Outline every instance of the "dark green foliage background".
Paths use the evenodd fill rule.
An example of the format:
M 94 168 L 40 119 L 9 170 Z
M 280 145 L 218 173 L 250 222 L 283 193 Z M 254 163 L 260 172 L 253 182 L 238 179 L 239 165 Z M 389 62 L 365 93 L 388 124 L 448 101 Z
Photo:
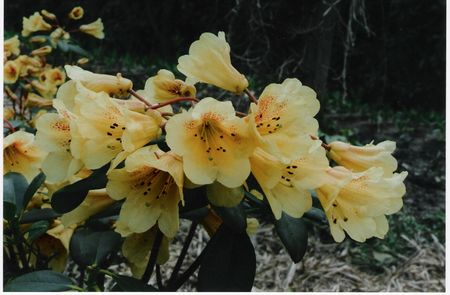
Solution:
M 278 82 L 289 76 L 298 77 L 306 84 L 314 87 L 321 95 L 322 102 L 331 93 L 342 92 L 342 81 L 341 77 L 350 4 L 355 4 L 358 20 L 353 21 L 354 46 L 350 49 L 347 70 L 348 94 L 350 98 L 380 105 L 388 105 L 394 109 L 425 108 L 442 112 L 445 98 L 445 0 L 378 0 L 368 1 L 358 0 L 326 1 L 304 0 L 300 1 L 222 0 L 185 1 L 179 0 L 155 1 L 94 0 L 86 1 L 70 1 L 48 0 L 35 1 L 19 0 L 6 0 L 5 5 L 5 30 L 20 32 L 22 17 L 44 8 L 63 16 L 76 4 L 83 5 L 86 13 L 80 24 L 102 17 L 105 25 L 106 38 L 100 44 L 100 49 L 106 53 L 117 50 L 119 60 L 124 53 L 147 58 L 151 61 L 162 61 L 174 65 L 178 56 L 187 52 L 189 44 L 205 31 L 215 32 L 222 30 L 226 32 L 233 51 L 233 63 L 244 73 L 252 77 L 252 88 L 259 88 L 269 81 Z M 99 46 L 98 40 L 79 35 L 85 48 L 95 48 Z M 365 15 L 370 33 L 365 29 L 362 16 Z

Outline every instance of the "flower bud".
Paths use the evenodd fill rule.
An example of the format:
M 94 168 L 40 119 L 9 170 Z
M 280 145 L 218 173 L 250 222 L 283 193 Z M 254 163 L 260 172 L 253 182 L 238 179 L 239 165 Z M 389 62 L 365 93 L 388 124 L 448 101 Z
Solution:
M 39 13 L 40 12 L 36 12 L 28 18 L 23 17 L 23 23 L 22 36 L 26 37 L 30 35 L 31 33 L 39 31 L 47 31 L 51 29 L 52 27 L 51 25 L 47 23 Z
M 76 7 L 74 7 L 69 14 L 69 18 L 76 20 L 81 19 L 83 17 L 84 13 L 84 9 L 82 7 L 78 6 Z
M 4 65 L 4 82 L 7 84 L 12 84 L 16 82 L 19 76 L 20 72 L 20 64 L 14 61 L 7 61 Z
M 56 20 L 56 15 L 44 9 L 45 10 L 41 10 L 41 14 L 46 18 L 50 20 Z
M 7 57 L 11 56 L 12 55 L 19 55 L 20 53 L 20 42 L 17 35 L 13 37 L 4 41 L 4 56 Z
M 43 56 L 48 54 L 52 52 L 52 47 L 48 45 L 47 45 L 34 50 L 31 53 L 32 56 Z

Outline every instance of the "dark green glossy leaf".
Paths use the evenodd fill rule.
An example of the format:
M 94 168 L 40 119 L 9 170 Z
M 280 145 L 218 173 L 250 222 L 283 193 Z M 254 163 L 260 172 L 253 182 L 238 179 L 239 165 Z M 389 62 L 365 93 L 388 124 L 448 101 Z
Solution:
M 247 222 L 246 218 L 247 216 L 242 203 L 233 207 L 223 207 L 211 206 L 214 210 L 221 218 L 226 225 L 232 230 L 237 233 L 245 233 L 247 226 Z
M 4 203 L 4 208 L 7 209 L 8 211 L 6 217 L 13 217 L 11 213 L 15 211 L 15 215 L 19 216 L 23 208 L 24 196 L 26 191 L 28 187 L 28 183 L 23 175 L 14 172 L 10 172 L 3 176 L 3 201 L 11 204 L 6 206 L 6 208 Z M 14 206 L 16 210 L 12 210 L 12 206 Z
M 10 221 L 14 219 L 16 214 L 16 208 L 15 204 L 13 204 L 9 202 L 4 201 L 3 204 L 3 216 L 6 220 Z
M 23 208 L 27 208 L 26 207 L 30 201 L 37 191 L 45 181 L 46 177 L 44 173 L 41 172 L 32 180 L 25 193 L 23 201 Z
M 115 282 L 116 282 L 115 291 L 119 291 L 138 292 L 140 291 L 145 292 L 153 292 L 158 291 L 155 287 L 146 284 L 140 280 L 134 278 L 121 275 L 116 275 L 116 274 L 112 277 Z
M 105 188 L 107 181 L 106 172 L 108 168 L 109 164 L 108 164 L 103 167 L 95 171 L 88 177 L 79 181 L 64 187 L 55 192 L 52 196 L 51 204 L 54 210 L 59 213 L 66 213 L 71 211 L 80 205 L 85 199 L 87 195 L 89 190 Z
M 28 230 L 28 239 L 29 241 L 33 241 L 44 234 L 48 229 L 50 225 L 50 223 L 49 222 L 45 220 L 34 222 Z
M 308 240 L 307 228 L 304 221 L 300 218 L 294 218 L 288 215 L 283 212 L 281 218 L 274 222 L 277 233 L 285 247 L 291 258 L 295 263 L 297 263 L 302 260 L 307 248 L 307 238 Z
M 42 209 L 33 209 L 29 211 L 24 213 L 20 221 L 22 224 L 26 223 L 30 223 L 43 220 L 51 220 L 61 216 L 61 214 L 55 212 L 53 209 L 49 208 L 44 208 Z
M 75 262 L 83 266 L 88 266 L 95 265 L 100 266 L 106 259 L 109 254 L 117 250 L 121 243 L 121 235 L 113 231 L 94 231 L 90 229 L 82 229 L 75 232 L 71 239 L 69 248 L 71 256 Z
M 256 269 L 256 258 L 253 246 L 247 234 L 245 233 L 235 233 L 229 229 L 226 225 L 221 225 L 206 247 L 198 275 L 198 291 L 226 291 L 224 292 L 239 291 L 246 292 L 250 291 L 253 285 Z
M 43 270 L 25 274 L 16 278 L 10 282 L 5 286 L 4 291 L 9 292 L 49 292 L 68 291 L 72 289 L 71 286 L 73 283 L 71 279 L 59 273 L 52 271 L 47 270 Z

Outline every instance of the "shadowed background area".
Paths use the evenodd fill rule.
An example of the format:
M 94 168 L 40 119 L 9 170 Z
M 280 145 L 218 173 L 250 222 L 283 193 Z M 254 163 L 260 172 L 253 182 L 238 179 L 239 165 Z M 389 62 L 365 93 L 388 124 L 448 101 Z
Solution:
M 294 76 L 315 89 L 323 96 L 336 95 L 378 104 L 389 105 L 396 109 L 416 107 L 443 111 L 445 92 L 445 1 L 396 0 L 278 1 L 247 0 L 153 1 L 131 1 L 109 0 L 83 1 L 60 1 L 50 0 L 34 1 L 19 0 L 5 2 L 5 30 L 20 31 L 22 17 L 44 8 L 50 10 L 58 15 L 63 15 L 75 5 L 80 4 L 85 8 L 86 16 L 78 22 L 83 23 L 102 17 L 105 27 L 106 37 L 100 46 L 104 52 L 115 51 L 119 63 L 121 54 L 130 54 L 145 57 L 151 60 L 163 60 L 170 64 L 176 64 L 176 58 L 187 51 L 188 46 L 203 32 L 225 30 L 233 52 L 233 63 L 244 73 L 263 84 L 268 81 L 282 81 L 285 77 Z M 98 47 L 98 41 L 86 37 L 83 43 L 87 49 Z

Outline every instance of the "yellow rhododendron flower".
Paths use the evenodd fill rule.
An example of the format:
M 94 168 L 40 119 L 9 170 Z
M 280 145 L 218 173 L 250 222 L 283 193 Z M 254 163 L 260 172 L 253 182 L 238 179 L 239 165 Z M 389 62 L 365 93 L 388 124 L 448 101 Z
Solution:
M 35 37 L 31 37 L 29 40 L 29 42 L 34 43 L 43 43 L 47 41 L 48 40 L 44 37 L 38 36 L 33 36 Z
M 15 36 L 11 38 L 4 41 L 4 57 L 6 57 L 6 58 L 12 55 L 19 55 L 20 53 L 20 43 L 19 39 L 17 35 L 15 35 Z
M 146 81 L 144 90 L 142 91 L 142 95 L 146 98 L 155 100 L 157 102 L 161 102 L 178 97 L 195 97 L 196 93 L 195 87 L 186 83 L 181 80 L 175 78 L 174 74 L 167 70 L 163 69 L 159 70 L 156 76 L 151 77 Z
M 212 84 L 216 86 L 235 93 L 242 93 L 248 86 L 248 82 L 244 75 L 241 74 L 232 66 L 230 56 L 230 45 L 226 42 L 224 32 L 219 32 L 217 36 L 211 33 L 203 33 L 198 40 L 193 43 L 190 47 L 188 55 L 181 56 L 178 60 L 178 64 L 177 69 L 194 82 L 202 82 Z
M 388 176 L 394 172 L 397 168 L 397 161 L 392 155 L 396 147 L 396 143 L 392 141 L 384 141 L 375 145 L 371 143 L 364 146 L 354 146 L 344 142 L 336 141 L 329 144 L 330 148 L 329 155 L 338 164 L 356 172 L 361 172 L 373 167 L 379 167 L 383 168 L 385 176 Z
M 40 81 L 44 83 L 48 83 L 59 86 L 60 85 L 64 83 L 66 79 L 66 75 L 64 71 L 60 68 L 50 68 L 41 73 L 39 77 Z
M 36 80 L 32 80 L 31 83 L 32 87 L 42 96 L 46 98 L 53 98 L 57 91 L 57 87 L 55 84 L 44 82 L 45 83 Z
M 42 11 L 41 9 L 41 14 L 46 18 L 50 20 L 56 20 L 56 15 L 44 9 Z
M 360 173 L 353 173 L 345 168 L 340 166 L 339 167 L 329 168 L 327 172 L 332 180 L 317 190 L 318 197 L 324 209 L 330 225 L 331 233 L 336 242 L 340 242 L 344 240 L 345 236 L 344 230 L 353 239 L 359 242 L 363 242 L 367 239 L 373 237 L 383 238 L 388 230 L 388 222 L 385 216 L 399 211 L 403 204 L 402 198 L 405 193 L 405 186 L 403 182 L 407 175 L 407 172 L 395 173 L 388 177 L 384 177 L 383 169 L 379 167 L 374 167 Z
M 319 102 L 316 98 L 316 93 L 310 88 L 304 85 L 297 79 L 286 79 L 282 84 L 271 84 L 266 87 L 259 98 L 257 105 L 253 103 L 251 105 L 251 114 L 246 118 L 250 123 L 253 128 L 253 133 L 262 148 L 272 154 L 280 157 L 285 161 L 294 159 L 300 154 L 305 152 L 309 147 L 311 140 L 310 135 L 316 136 L 318 131 L 318 123 L 314 116 L 318 113 L 320 106 Z
M 176 155 L 170 152 L 164 153 L 154 146 L 149 146 L 140 149 L 133 153 L 126 159 L 124 168 L 112 170 L 108 176 L 109 180 L 106 187 L 108 193 L 113 199 L 118 200 L 126 198 L 121 210 L 119 218 L 116 224 L 116 230 L 124 236 L 133 233 L 142 233 L 148 230 L 156 224 L 164 235 L 170 238 L 176 235 L 179 225 L 178 204 L 183 197 L 182 187 L 183 183 L 183 172 L 181 159 Z
M 66 65 L 65 68 L 68 77 L 75 81 L 79 81 L 87 88 L 93 91 L 97 92 L 104 91 L 109 95 L 119 97 L 119 98 L 128 96 L 128 92 L 133 86 L 131 80 L 124 78 L 119 74 L 115 76 L 111 75 L 93 73 L 89 71 L 84 70 L 77 66 L 72 66 Z
M 5 174 L 9 172 L 17 172 L 22 174 L 29 182 L 39 173 L 39 169 L 42 161 L 46 154 L 38 148 L 35 143 L 35 139 L 33 134 L 22 131 L 17 131 L 4 138 L 3 143 L 3 173 Z
M 49 261 L 49 265 L 52 270 L 59 272 L 63 272 L 66 266 L 69 251 L 69 247 L 70 241 L 76 227 L 76 225 L 65 227 L 59 220 L 55 220 L 51 228 L 42 236 L 36 239 L 35 243 L 39 249 L 39 253 L 43 255 L 48 258 L 52 257 L 53 258 Z
M 51 99 L 45 98 L 42 97 L 34 93 L 29 93 L 26 100 L 26 105 L 30 107 L 38 107 L 42 108 L 47 107 L 51 107 L 53 102 L 52 101 Z
M 24 77 L 25 76 L 30 75 L 34 75 L 40 73 L 42 70 L 43 65 L 41 61 L 38 57 L 32 57 L 24 55 L 21 55 L 14 60 L 14 61 L 18 63 L 20 66 L 20 76 Z
M 84 9 L 82 7 L 78 6 L 72 9 L 68 16 L 72 19 L 77 20 L 82 18 L 84 14 Z
M 103 92 L 98 93 L 90 91 L 82 85 L 78 83 L 77 85 L 78 95 L 75 96 L 75 105 L 79 112 L 77 119 L 73 121 L 77 131 L 81 136 L 82 144 L 79 143 L 79 138 L 72 137 L 72 154 L 77 158 L 81 159 L 87 168 L 92 169 L 96 169 L 101 167 L 117 157 L 111 168 L 112 168 L 122 161 L 128 155 L 149 142 L 160 134 L 161 130 L 159 126 L 162 121 L 160 114 L 154 110 L 150 110 L 144 114 L 131 111 L 117 104 L 113 99 Z
M 221 102 L 209 97 L 203 99 L 187 112 L 175 115 L 166 123 L 166 140 L 169 147 L 176 153 L 183 157 L 183 167 L 186 175 L 194 184 L 209 184 L 217 181 L 230 188 L 237 187 L 243 184 L 250 172 L 249 158 L 255 146 L 249 137 L 249 128 L 242 118 L 237 117 L 230 101 Z
M 156 234 L 157 227 L 154 227 L 143 233 L 134 233 L 126 237 L 122 247 L 122 251 L 123 255 L 127 260 L 134 278 L 140 279 L 144 274 L 148 264 Z M 156 263 L 161 265 L 167 262 L 169 258 L 169 240 L 167 237 L 163 236 L 157 257 Z
M 48 45 L 47 45 L 34 50 L 31 53 L 32 56 L 44 56 L 52 52 L 52 47 Z
M 51 42 L 52 46 L 56 48 L 58 42 L 64 35 L 66 33 L 62 28 L 58 27 L 49 35 L 50 39 L 50 44 Z
M 4 64 L 4 82 L 7 84 L 14 84 L 17 80 L 20 74 L 20 69 L 21 71 L 20 64 L 12 60 L 8 61 Z
M 98 190 L 91 190 L 88 194 L 83 202 L 76 208 L 68 213 L 62 215 L 61 220 L 64 225 L 67 226 L 83 222 L 92 216 L 96 214 L 101 212 L 109 207 L 117 201 L 110 198 L 106 192 L 106 189 L 100 189 Z
M 258 147 L 250 159 L 253 174 L 260 185 L 270 205 L 276 219 L 280 219 L 283 211 L 289 215 L 296 218 L 300 217 L 311 208 L 312 202 L 310 190 L 318 187 L 323 184 L 326 170 L 329 166 L 325 151 L 321 146 L 312 146 L 309 152 L 306 153 L 301 157 L 286 164 Z
M 104 29 L 104 27 L 101 18 L 100 18 L 93 22 L 88 24 L 82 25 L 79 28 L 80 31 L 87 34 L 94 36 L 96 38 L 100 39 L 104 39 L 105 35 L 103 31 Z
M 48 153 L 48 154 L 42 164 L 42 171 L 46 174 L 48 182 L 55 183 L 66 181 L 81 169 L 83 165 L 81 161 L 73 157 L 71 153 L 71 143 L 72 139 L 70 122 L 69 118 L 55 113 L 46 113 L 36 120 L 36 127 L 37 131 L 36 136 L 36 143 L 40 148 Z
M 6 120 L 10 120 L 14 117 L 15 113 L 14 109 L 10 107 L 4 107 L 3 110 L 3 117 L 4 115 L 3 119 Z
M 40 12 L 36 12 L 28 18 L 23 17 L 23 23 L 22 36 L 26 37 L 30 35 L 31 33 L 39 31 L 44 31 L 51 30 L 52 26 L 46 22 L 43 18 L 39 13 Z

